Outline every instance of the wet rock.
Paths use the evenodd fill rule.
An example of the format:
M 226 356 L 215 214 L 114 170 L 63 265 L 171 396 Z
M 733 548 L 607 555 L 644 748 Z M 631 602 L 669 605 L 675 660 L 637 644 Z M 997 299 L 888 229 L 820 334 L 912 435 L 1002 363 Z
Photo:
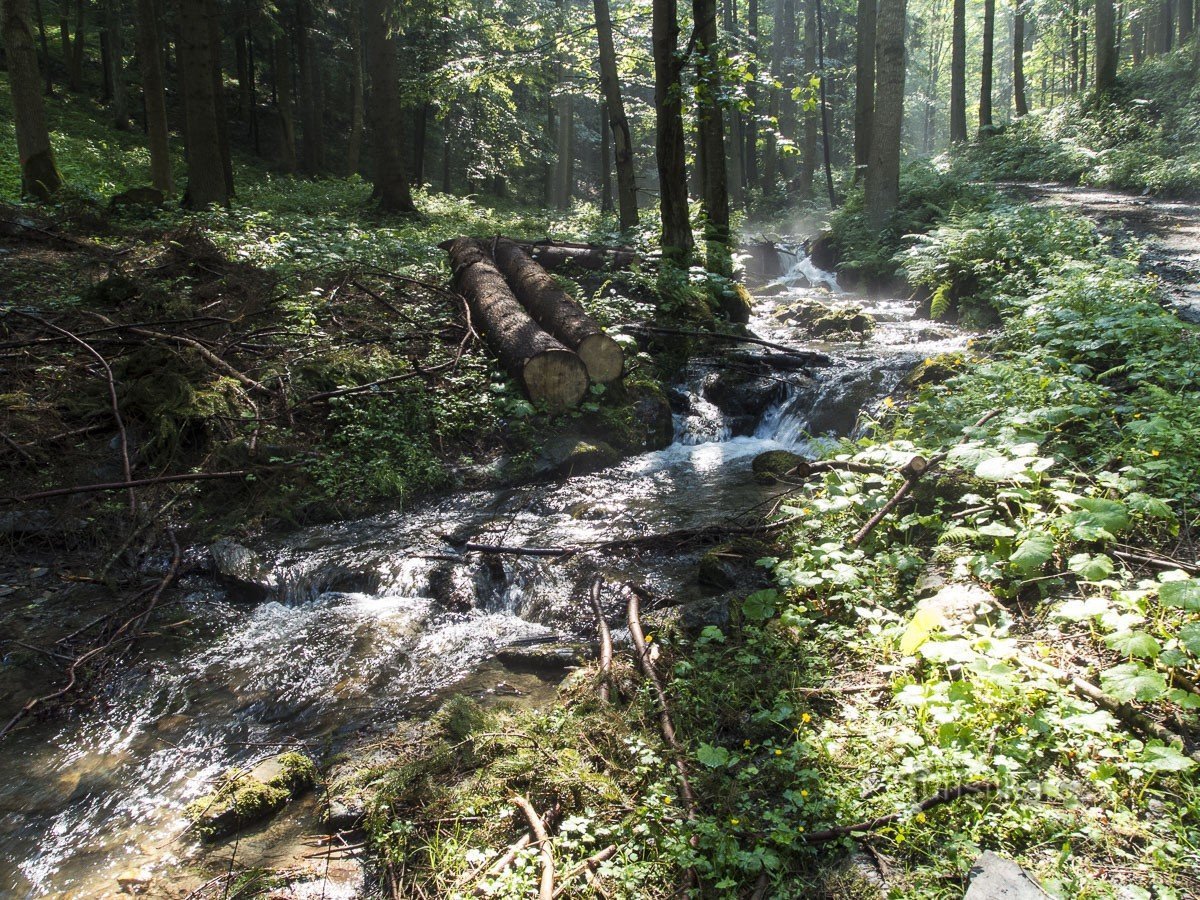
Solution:
M 284 753 L 266 760 L 249 770 L 230 769 L 221 778 L 214 792 L 189 804 L 185 813 L 203 840 L 214 841 L 275 814 L 291 799 L 312 786 L 315 781 L 315 766 L 310 758 L 298 753 Z
M 737 284 L 732 284 L 728 290 L 722 292 L 718 299 L 719 309 L 728 321 L 737 324 L 745 324 L 749 322 L 753 304 L 752 298 L 744 286 Z
M 446 560 L 437 566 L 428 574 L 428 594 L 441 605 L 447 608 L 459 611 L 467 611 L 479 605 L 479 601 L 489 598 L 497 588 L 496 580 L 492 571 L 487 565 L 472 566 Z
M 769 284 L 757 289 L 755 293 L 760 297 L 769 297 L 778 296 L 787 292 L 790 286 L 799 287 L 807 287 L 807 280 L 801 276 L 795 279 L 790 279 L 791 285 L 780 282 L 776 282 Z
M 766 485 L 775 484 L 791 470 L 804 461 L 803 457 L 791 452 L 782 450 L 773 450 L 762 453 L 755 457 L 752 463 L 752 471 L 757 482 Z
M 547 441 L 534 467 L 535 475 L 555 475 L 567 477 L 591 473 L 615 464 L 621 459 L 621 454 L 609 444 L 601 440 L 569 435 L 562 435 Z
M 906 390 L 918 390 L 923 387 L 940 384 L 961 373 L 965 362 L 964 354 L 960 353 L 947 353 L 928 358 L 920 363 L 907 374 L 901 383 Z
M 978 585 L 967 582 L 951 582 L 919 602 L 916 608 L 917 612 L 926 611 L 932 614 L 941 628 L 946 630 L 961 631 L 977 621 L 991 619 L 1000 608 L 999 602 L 990 592 Z
M 113 196 L 109 201 L 109 207 L 113 209 L 144 207 L 161 207 L 165 202 L 165 196 L 163 192 L 152 187 L 143 186 L 129 189 Z
M 253 551 L 231 540 L 221 538 L 210 547 L 214 569 L 220 579 L 229 589 L 233 598 L 256 602 L 265 599 L 276 586 L 276 580 L 268 565 Z
M 580 644 L 559 644 L 553 643 L 510 647 L 500 651 L 496 657 L 499 662 L 515 672 L 528 672 L 536 674 L 560 673 L 566 669 L 585 665 L 590 656 L 590 648 Z
M 667 394 L 670 407 L 673 412 L 682 414 L 690 411 L 691 405 L 691 398 L 686 392 L 676 388 L 670 388 Z
M 56 531 L 54 518 L 50 511 L 43 509 L 0 511 L 0 535 L 20 537 L 45 535 Z
M 758 375 L 743 369 L 723 369 L 706 379 L 703 389 L 703 396 L 728 416 L 750 416 L 756 421 L 777 397 L 780 386 L 778 381 L 768 375 Z
M 808 245 L 808 251 L 811 262 L 817 267 L 826 271 L 835 271 L 839 263 L 839 253 L 833 242 L 830 233 L 824 232 L 809 240 Z
M 686 637 L 694 636 L 706 627 L 713 626 L 720 628 L 728 626 L 730 619 L 730 595 L 721 595 L 658 610 L 643 616 L 643 625 L 648 632 Z
M 754 567 L 755 562 L 767 554 L 767 546 L 759 539 L 748 537 L 740 537 L 712 548 L 700 558 L 697 576 L 700 585 L 718 590 L 728 590 L 748 580 L 749 576 L 756 571 Z
M 119 874 L 116 879 L 118 887 L 121 893 L 138 896 L 146 893 L 151 886 L 152 880 L 151 874 L 144 870 L 128 870 Z
M 809 413 L 807 430 L 814 435 L 828 434 L 845 435 L 852 433 L 862 408 L 879 394 L 878 382 L 882 373 L 853 370 L 837 377 L 822 388 L 819 402 L 814 404 Z
M 874 330 L 874 320 L 857 305 L 827 305 L 813 300 L 801 300 L 783 307 L 775 313 L 775 319 L 806 330 L 813 336 L 833 340 L 862 340 Z
M 969 873 L 970 885 L 963 900 L 1046 900 L 1047 896 L 1019 865 L 1003 858 L 990 851 L 986 851 L 977 858 Z
M 669 402 L 664 395 L 642 397 L 633 404 L 631 414 L 644 436 L 643 446 L 650 450 L 663 449 L 672 442 L 674 433 L 672 410 Z

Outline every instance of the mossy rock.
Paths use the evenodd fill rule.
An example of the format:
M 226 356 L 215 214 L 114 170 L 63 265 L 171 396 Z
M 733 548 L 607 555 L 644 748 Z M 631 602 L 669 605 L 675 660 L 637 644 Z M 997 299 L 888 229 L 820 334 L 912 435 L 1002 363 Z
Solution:
M 615 464 L 621 459 L 621 453 L 605 441 L 569 435 L 562 435 L 548 441 L 543 449 L 542 455 L 535 467 L 536 474 L 549 474 L 568 477 L 591 473 Z
M 745 324 L 749 322 L 753 306 L 753 300 L 747 289 L 742 284 L 732 284 L 729 289 L 722 292 L 718 298 L 718 306 L 720 311 L 729 322 L 737 324 Z
M 671 406 L 666 392 L 658 381 L 643 376 L 631 375 L 618 384 L 611 385 L 605 398 L 606 404 L 599 414 L 597 424 L 588 430 L 602 437 L 603 441 L 626 453 L 662 449 L 672 442 L 674 435 L 674 425 Z
M 902 381 L 902 387 L 909 390 L 918 390 L 924 387 L 940 384 L 961 373 L 965 363 L 965 356 L 958 352 L 942 354 L 926 359 L 920 363 L 909 372 Z
M 766 485 L 772 485 L 776 483 L 799 464 L 805 461 L 803 457 L 789 451 L 781 450 L 771 450 L 757 455 L 752 462 L 752 471 L 757 482 Z
M 230 769 L 222 775 L 214 792 L 189 804 L 185 813 L 203 840 L 212 842 L 274 815 L 293 798 L 312 786 L 316 779 L 316 768 L 312 760 L 303 754 L 290 752 L 265 760 L 250 770 Z
M 769 546 L 762 541 L 752 537 L 740 537 L 712 548 L 700 560 L 697 574 L 698 582 L 703 586 L 721 590 L 731 589 L 744 580 L 756 561 L 769 553 Z
M 834 306 L 811 300 L 801 300 L 779 310 L 774 316 L 779 320 L 806 330 L 813 336 L 830 339 L 861 340 L 873 332 L 875 324 L 873 318 L 856 305 Z

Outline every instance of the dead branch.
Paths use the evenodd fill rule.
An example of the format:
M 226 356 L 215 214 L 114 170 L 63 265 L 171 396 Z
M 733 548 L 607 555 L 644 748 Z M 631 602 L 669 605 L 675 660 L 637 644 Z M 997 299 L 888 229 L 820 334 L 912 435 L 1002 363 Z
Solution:
M 511 800 L 524 814 L 539 847 L 539 854 L 541 858 L 541 878 L 539 892 L 539 900 L 553 900 L 554 894 L 554 863 L 553 852 L 548 832 L 542 819 L 527 799 L 521 796 L 516 796 Z
M 288 463 L 254 469 L 201 473 L 185 473 L 118 482 L 92 484 L 53 489 L 15 497 L 0 497 L 0 502 L 23 503 L 39 500 L 84 493 L 98 493 L 125 490 L 160 484 L 243 477 L 264 472 L 295 468 L 304 463 Z
M 728 342 L 753 344 L 782 352 L 792 357 L 805 359 L 808 366 L 821 367 L 833 364 L 831 358 L 823 353 L 780 344 L 751 336 L 687 329 L 679 329 L 639 324 L 628 324 L 612 329 L 647 333 L 689 337 Z
M 868 519 L 855 535 L 849 539 L 848 544 L 852 548 L 856 547 L 866 539 L 878 524 L 898 506 L 917 484 L 922 475 L 932 467 L 931 463 L 922 456 L 915 456 L 898 471 L 904 476 L 905 481 L 890 499 Z
M 555 900 L 568 890 L 571 882 L 580 875 L 586 872 L 591 872 L 598 868 L 604 862 L 616 854 L 618 849 L 616 845 L 609 845 L 586 859 L 570 870 L 563 876 L 560 886 L 555 890 L 552 896 Z
M 596 575 L 591 584 L 590 595 L 591 602 L 597 621 L 598 634 L 600 645 L 599 663 L 600 671 L 600 679 L 597 690 L 601 701 L 607 704 L 610 700 L 610 690 L 611 670 L 613 658 L 613 647 L 611 633 L 605 618 L 600 599 L 603 580 L 602 576 Z
M 999 788 L 997 784 L 992 782 L 973 782 L 966 784 L 947 788 L 924 800 L 911 810 L 904 812 L 895 812 L 851 825 L 833 827 L 804 836 L 804 842 L 810 844 L 827 842 L 849 836 L 853 834 L 874 831 L 901 820 L 910 814 L 920 813 L 964 797 L 996 792 Z

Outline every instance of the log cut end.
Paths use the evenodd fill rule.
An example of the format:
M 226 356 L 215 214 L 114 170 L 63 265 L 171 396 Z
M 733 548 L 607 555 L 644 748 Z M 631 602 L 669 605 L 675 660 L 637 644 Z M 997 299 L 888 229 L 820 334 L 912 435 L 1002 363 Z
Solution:
M 589 384 L 588 369 L 576 354 L 565 349 L 547 350 L 529 358 L 524 364 L 522 379 L 531 400 L 536 403 L 544 403 L 551 412 L 558 412 L 577 407 L 585 397 Z
M 616 341 L 603 332 L 599 332 L 583 339 L 576 349 L 586 368 L 588 375 L 593 382 L 604 384 L 611 382 L 619 378 L 623 370 L 624 356 L 621 348 Z

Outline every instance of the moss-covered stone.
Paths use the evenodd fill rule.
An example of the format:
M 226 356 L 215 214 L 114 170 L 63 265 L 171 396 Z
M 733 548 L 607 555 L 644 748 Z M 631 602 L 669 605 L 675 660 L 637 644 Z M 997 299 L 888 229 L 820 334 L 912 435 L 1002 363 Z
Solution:
M 722 291 L 718 298 L 719 310 L 726 319 L 732 323 L 739 324 L 745 324 L 749 322 L 753 306 L 753 301 L 747 289 L 742 284 L 731 284 L 727 290 Z
M 861 340 L 874 331 L 874 320 L 857 305 L 844 305 L 832 306 L 812 300 L 801 300 L 779 310 L 774 316 L 779 320 L 804 329 L 814 336 L 830 339 Z
M 264 761 L 250 770 L 230 769 L 221 776 L 214 791 L 190 804 L 184 813 L 205 841 L 216 841 L 240 829 L 274 815 L 291 799 L 312 786 L 316 779 L 316 768 L 312 760 L 303 754 L 288 752 Z
M 535 465 L 535 473 L 571 477 L 590 473 L 613 465 L 621 459 L 621 453 L 605 441 L 573 435 L 562 435 L 547 441 L 540 458 Z
M 714 547 L 701 558 L 698 569 L 698 581 L 701 585 L 719 590 L 727 590 L 736 586 L 743 580 L 754 565 L 755 561 L 768 554 L 768 547 L 764 542 L 753 537 L 745 536 Z
M 783 450 L 772 450 L 760 454 L 752 461 L 752 471 L 757 482 L 766 485 L 775 484 L 791 470 L 804 461 L 803 457 L 791 452 Z
M 965 363 L 964 353 L 957 352 L 942 354 L 925 359 L 906 375 L 902 382 L 902 387 L 913 390 L 942 383 L 961 373 Z

